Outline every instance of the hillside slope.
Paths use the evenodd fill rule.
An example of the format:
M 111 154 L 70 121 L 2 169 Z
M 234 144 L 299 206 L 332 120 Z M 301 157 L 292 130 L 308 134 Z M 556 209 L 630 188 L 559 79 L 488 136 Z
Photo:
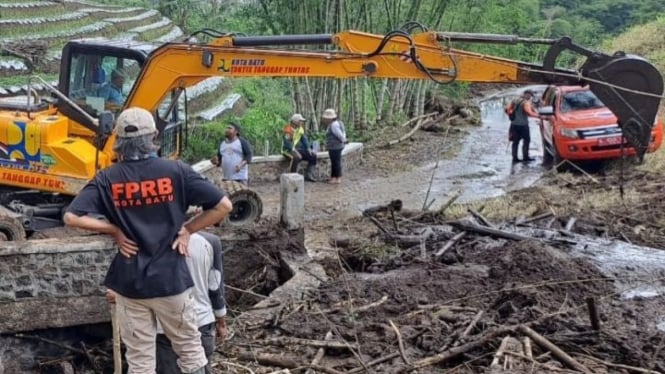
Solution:
M 104 5 L 91 2 L 69 0 L 57 1 L 0 0 L 0 96 L 11 96 L 24 93 L 26 84 L 31 73 L 40 75 L 49 81 L 57 80 L 61 49 L 67 40 L 83 37 L 105 37 L 117 40 L 126 40 L 131 39 L 159 43 L 170 41 L 182 35 L 182 30 L 156 10 L 137 7 L 124 7 Z

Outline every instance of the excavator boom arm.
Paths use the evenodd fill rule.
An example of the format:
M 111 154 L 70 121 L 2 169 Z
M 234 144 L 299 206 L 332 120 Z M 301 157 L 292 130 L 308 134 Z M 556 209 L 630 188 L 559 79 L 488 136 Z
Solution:
M 336 34 L 261 36 L 237 36 L 229 34 L 211 34 L 215 37 L 210 43 L 166 43 L 150 54 L 124 106 L 138 106 L 154 111 L 162 100 L 172 89 L 190 87 L 209 77 L 323 77 L 346 78 L 360 77 L 381 78 L 425 79 L 444 84 L 455 81 L 492 83 L 535 84 L 589 84 L 592 90 L 617 117 L 627 139 L 637 149 L 640 158 L 645 152 L 663 91 L 663 78 L 654 66 L 644 59 L 619 52 L 611 56 L 575 45 L 569 38 L 555 39 L 530 39 L 509 35 L 424 32 L 411 35 L 403 31 L 393 31 L 383 36 L 355 31 L 347 31 Z M 453 42 L 519 44 L 545 44 L 550 46 L 543 64 L 539 65 L 475 53 L 450 47 Z M 559 69 L 555 68 L 556 58 L 566 49 L 587 56 L 587 61 L 579 71 Z M 289 45 L 334 45 L 338 49 L 320 51 L 285 49 Z

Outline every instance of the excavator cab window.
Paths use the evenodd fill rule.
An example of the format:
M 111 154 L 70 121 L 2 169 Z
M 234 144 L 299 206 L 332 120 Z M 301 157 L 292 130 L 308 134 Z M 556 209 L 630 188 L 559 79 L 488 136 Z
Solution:
M 69 98 L 91 115 L 97 118 L 102 111 L 110 111 L 116 113 L 121 109 L 127 96 L 140 71 L 140 66 L 137 61 L 112 55 L 105 55 L 97 53 L 74 53 L 71 59 L 69 82 Z
M 160 157 L 167 158 L 178 158 L 183 148 L 183 133 L 186 133 L 184 127 L 186 123 L 185 113 L 187 112 L 186 107 L 186 97 L 184 88 L 176 88 L 171 91 L 160 104 L 157 109 L 156 116 L 157 127 L 160 131 L 157 140 L 160 146 L 159 153 Z

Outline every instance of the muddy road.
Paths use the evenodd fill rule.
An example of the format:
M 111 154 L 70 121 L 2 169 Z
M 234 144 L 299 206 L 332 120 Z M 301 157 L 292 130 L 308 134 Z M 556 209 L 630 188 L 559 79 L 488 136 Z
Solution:
M 345 170 L 342 185 L 331 185 L 324 183 L 306 183 L 306 211 L 309 229 L 357 216 L 368 207 L 387 203 L 394 199 L 402 199 L 405 209 L 422 209 L 426 198 L 431 210 L 438 209 L 454 196 L 459 195 L 456 201 L 461 203 L 504 195 L 508 192 L 521 189 L 536 184 L 546 170 L 542 165 L 542 148 L 539 128 L 535 122 L 530 123 L 531 135 L 530 154 L 536 162 L 512 164 L 510 146 L 507 137 L 509 121 L 503 111 L 504 103 L 516 96 L 525 88 L 502 91 L 476 101 L 481 110 L 482 126 L 468 126 L 453 129 L 445 134 L 419 131 L 409 141 L 387 148 L 369 146 L 365 151 L 363 164 L 351 170 Z M 264 205 L 264 215 L 276 217 L 279 210 L 279 184 L 274 182 L 251 185 L 262 197 Z M 408 130 L 395 126 L 393 134 L 385 135 L 390 139 L 397 139 Z M 542 86 L 530 86 L 537 91 L 542 90 Z

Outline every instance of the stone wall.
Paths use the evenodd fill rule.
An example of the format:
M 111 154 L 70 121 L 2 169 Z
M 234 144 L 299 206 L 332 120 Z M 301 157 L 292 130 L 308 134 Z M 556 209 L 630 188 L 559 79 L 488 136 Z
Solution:
M 250 180 L 253 182 L 278 182 L 281 174 L 288 172 L 289 160 L 281 155 L 259 156 L 255 154 L 249 167 Z M 345 171 L 361 165 L 363 152 L 363 143 L 348 143 L 345 148 L 342 155 L 343 159 L 343 167 Z M 328 152 L 317 152 L 318 178 L 323 179 L 328 177 L 330 172 L 330 162 Z M 202 173 L 214 167 L 212 163 L 206 160 L 198 163 L 194 165 L 194 169 Z M 299 172 L 302 173 L 306 167 L 307 161 L 302 161 L 299 166 Z
M 103 281 L 112 258 L 117 254 L 116 246 L 109 237 L 101 235 L 67 237 L 63 239 L 47 239 L 16 242 L 0 242 L 0 334 L 110 322 L 109 307 L 104 296 L 105 292 Z M 226 284 L 239 289 L 249 289 L 266 295 L 291 277 L 293 273 L 285 260 L 290 257 L 302 255 L 304 251 L 304 230 L 287 230 L 275 224 L 268 223 L 251 229 L 227 227 L 211 228 L 211 232 L 220 236 L 224 250 L 224 270 Z M 245 294 L 227 290 L 227 301 L 232 308 L 252 305 L 260 299 L 250 298 Z
M 68 246 L 58 253 L 24 253 L 9 255 L 0 253 L 0 302 L 15 301 L 32 297 L 60 297 L 102 295 L 100 288 L 100 281 L 105 273 L 112 256 L 117 252 L 111 248 L 95 250 L 87 246 L 77 248 Z
M 19 242 L 4 242 L 0 248 L 0 327 L 0 333 L 69 326 L 74 322 L 84 324 L 103 322 L 108 321 L 110 317 L 104 296 L 104 289 L 102 283 L 111 259 L 117 252 L 113 243 L 103 236 L 69 238 L 65 241 L 57 239 L 49 239 Z

